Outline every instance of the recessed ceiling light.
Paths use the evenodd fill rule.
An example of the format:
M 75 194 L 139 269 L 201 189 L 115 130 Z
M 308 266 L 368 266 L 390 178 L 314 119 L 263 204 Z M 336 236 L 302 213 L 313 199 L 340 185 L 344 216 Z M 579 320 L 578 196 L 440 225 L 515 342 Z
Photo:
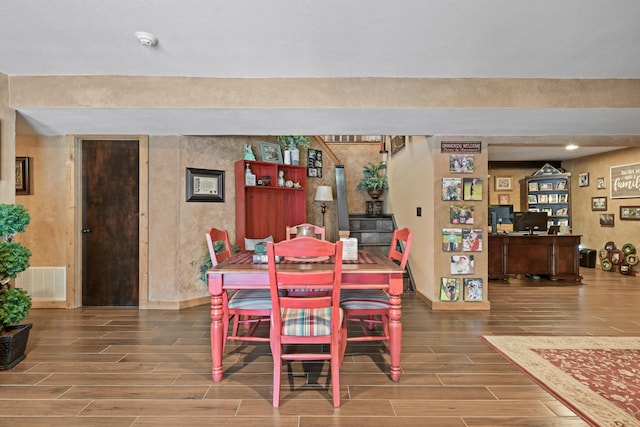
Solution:
M 579 148 L 579 146 L 574 144 L 570 144 L 565 147 L 566 150 L 574 150 L 578 148 Z
M 157 37 L 152 34 L 145 32 L 136 32 L 134 34 L 140 43 L 141 44 L 146 47 L 152 47 L 156 45 L 157 45 L 158 41 Z

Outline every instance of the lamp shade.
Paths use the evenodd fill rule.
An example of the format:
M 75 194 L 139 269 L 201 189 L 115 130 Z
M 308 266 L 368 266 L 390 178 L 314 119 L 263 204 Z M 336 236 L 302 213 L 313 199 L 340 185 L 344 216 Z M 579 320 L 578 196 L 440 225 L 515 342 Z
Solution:
M 325 202 L 329 201 L 333 201 L 332 188 L 331 186 L 318 186 L 316 191 L 314 200 L 317 201 Z

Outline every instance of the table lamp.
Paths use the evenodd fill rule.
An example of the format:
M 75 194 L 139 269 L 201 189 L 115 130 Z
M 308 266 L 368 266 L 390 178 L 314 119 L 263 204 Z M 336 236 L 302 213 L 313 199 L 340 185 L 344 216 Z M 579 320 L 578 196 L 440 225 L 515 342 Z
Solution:
M 318 186 L 316 191 L 314 201 L 321 202 L 322 222 L 322 226 L 324 226 L 325 222 L 326 202 L 333 201 L 332 188 L 331 186 Z

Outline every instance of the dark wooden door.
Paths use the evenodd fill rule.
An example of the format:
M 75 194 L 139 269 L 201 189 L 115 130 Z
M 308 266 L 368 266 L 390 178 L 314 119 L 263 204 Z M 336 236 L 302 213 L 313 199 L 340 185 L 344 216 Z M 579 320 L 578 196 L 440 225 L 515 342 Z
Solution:
M 139 146 L 138 140 L 128 141 L 114 140 L 82 140 L 82 207 L 83 217 L 82 272 L 83 306 L 137 306 L 139 301 Z

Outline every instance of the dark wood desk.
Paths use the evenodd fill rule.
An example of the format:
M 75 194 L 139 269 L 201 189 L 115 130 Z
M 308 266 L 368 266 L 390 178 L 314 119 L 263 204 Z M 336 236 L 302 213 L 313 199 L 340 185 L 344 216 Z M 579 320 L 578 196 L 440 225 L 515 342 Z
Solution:
M 562 279 L 578 281 L 582 280 L 579 271 L 579 253 L 580 235 L 526 235 L 498 234 L 488 236 L 488 273 L 489 279 L 500 280 L 508 280 L 510 274 L 548 275 L 552 281 Z
M 367 263 L 350 263 L 345 261 L 343 265 L 341 289 L 383 289 L 388 291 L 390 300 L 389 321 L 390 377 L 394 381 L 399 381 L 401 374 L 400 362 L 402 341 L 401 306 L 401 296 L 403 292 L 403 269 L 377 251 L 359 251 L 367 254 L 373 262 Z M 214 382 L 221 381 L 223 374 L 223 368 L 222 364 L 224 343 L 222 315 L 223 292 L 232 289 L 269 289 L 268 265 L 264 264 L 242 263 L 233 263 L 240 257 L 246 256 L 246 252 L 241 252 L 222 262 L 207 272 L 208 276 L 208 288 L 211 295 L 211 330 L 212 374 Z M 333 268 L 332 264 L 314 263 L 289 264 L 284 268 L 293 269 L 322 269 Z

